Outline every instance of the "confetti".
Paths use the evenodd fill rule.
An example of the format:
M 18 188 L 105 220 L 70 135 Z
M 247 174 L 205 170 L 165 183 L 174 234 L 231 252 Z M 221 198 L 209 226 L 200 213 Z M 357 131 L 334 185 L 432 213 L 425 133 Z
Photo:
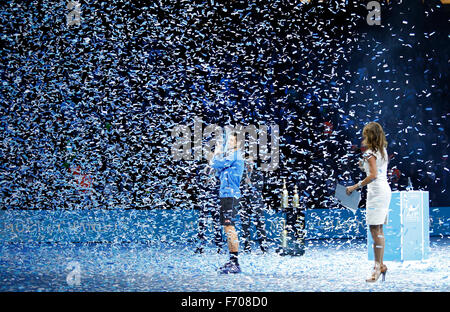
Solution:
M 80 24 L 68 25 L 65 16 L 70 13 L 66 2 L 34 1 L 25 3 L 12 1 L 0 11 L 2 29 L 0 132 L 0 206 L 2 210 L 23 209 L 75 210 L 94 209 L 130 210 L 145 209 L 182 211 L 197 208 L 205 201 L 212 210 L 217 189 L 204 175 L 206 159 L 175 160 L 171 152 L 174 141 L 170 131 L 179 124 L 189 128 L 194 140 L 194 120 L 201 117 L 203 130 L 207 125 L 276 124 L 280 129 L 280 166 L 276 171 L 264 173 L 267 183 L 263 193 L 267 209 L 279 211 L 281 182 L 285 177 L 290 193 L 297 185 L 305 208 L 339 208 L 332 200 L 336 183 L 352 184 L 363 176 L 357 165 L 361 152 L 361 128 L 369 121 L 380 121 L 388 136 L 389 167 L 399 171 L 390 177 L 392 190 L 405 190 L 409 176 L 417 188 L 430 191 L 430 206 L 444 206 L 450 203 L 448 158 L 449 142 L 449 77 L 448 64 L 450 49 L 448 34 L 435 22 L 443 11 L 443 5 L 427 4 L 423 22 L 418 22 L 401 4 L 383 4 L 393 13 L 381 18 L 381 26 L 368 26 L 360 11 L 365 5 L 350 5 L 340 1 L 320 4 L 302 1 L 274 1 L 264 6 L 239 0 L 223 5 L 212 1 L 152 1 L 148 3 L 128 1 L 81 1 Z M 163 238 L 178 236 L 187 241 L 181 231 L 169 229 Z

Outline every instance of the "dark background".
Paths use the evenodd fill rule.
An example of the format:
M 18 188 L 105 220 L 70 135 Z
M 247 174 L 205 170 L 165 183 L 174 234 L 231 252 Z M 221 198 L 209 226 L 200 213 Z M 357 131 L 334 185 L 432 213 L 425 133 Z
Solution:
M 0 187 L 1 209 L 166 208 L 193 208 L 202 198 L 201 173 L 206 161 L 173 161 L 170 151 L 173 141 L 169 131 L 178 124 L 193 126 L 194 117 L 202 117 L 205 127 L 210 124 L 278 124 L 280 129 L 280 169 L 266 174 L 265 198 L 268 205 L 276 210 L 279 206 L 279 192 L 285 177 L 290 193 L 296 184 L 308 209 L 334 207 L 330 200 L 336 182 L 353 183 L 364 176 L 357 167 L 362 128 L 368 121 L 378 121 L 384 127 L 388 142 L 390 181 L 392 190 L 404 190 L 410 176 L 414 189 L 429 190 L 432 206 L 450 206 L 448 153 L 449 149 L 449 6 L 436 1 L 382 1 L 381 26 L 368 26 L 366 1 L 331 1 L 303 4 L 299 1 L 263 2 L 241 1 L 99 1 L 92 4 L 81 1 L 81 24 L 70 26 L 66 25 L 67 1 L 6 1 L 0 11 L 1 28 Z M 86 190 L 74 181 L 78 171 L 93 184 Z

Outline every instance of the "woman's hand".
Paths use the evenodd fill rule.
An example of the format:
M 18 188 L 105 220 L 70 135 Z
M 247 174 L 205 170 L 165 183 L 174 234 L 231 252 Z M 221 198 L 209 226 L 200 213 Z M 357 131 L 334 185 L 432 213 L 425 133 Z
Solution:
M 350 195 L 353 191 L 357 189 L 358 186 L 356 185 L 352 185 L 354 186 L 350 186 L 346 188 L 346 191 L 347 195 Z

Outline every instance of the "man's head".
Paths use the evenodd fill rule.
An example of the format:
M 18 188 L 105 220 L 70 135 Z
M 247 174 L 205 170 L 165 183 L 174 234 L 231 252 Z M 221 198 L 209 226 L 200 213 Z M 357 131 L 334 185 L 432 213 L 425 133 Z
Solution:
M 229 135 L 227 142 L 227 149 L 230 150 L 235 150 L 240 148 L 240 142 L 236 133 L 233 133 Z

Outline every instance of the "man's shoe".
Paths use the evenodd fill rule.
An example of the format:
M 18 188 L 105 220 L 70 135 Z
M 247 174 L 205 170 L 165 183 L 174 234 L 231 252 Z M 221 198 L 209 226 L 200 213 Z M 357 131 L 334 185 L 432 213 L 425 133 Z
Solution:
M 222 274 L 232 274 L 241 273 L 241 270 L 239 264 L 237 264 L 231 261 L 229 261 L 223 266 L 219 268 L 219 272 Z
M 203 247 L 197 247 L 195 251 L 193 252 L 196 254 L 203 254 L 204 250 L 203 251 Z

